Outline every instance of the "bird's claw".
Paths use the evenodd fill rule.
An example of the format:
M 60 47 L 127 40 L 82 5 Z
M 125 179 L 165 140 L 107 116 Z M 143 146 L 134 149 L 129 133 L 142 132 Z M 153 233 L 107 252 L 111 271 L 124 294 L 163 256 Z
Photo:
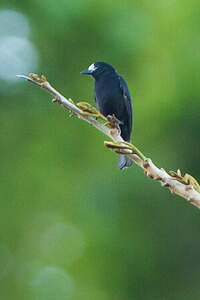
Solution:
M 97 109 L 97 108 L 86 102 L 80 102 L 76 104 L 78 108 L 80 108 L 82 110 L 82 114 L 85 115 L 87 115 L 93 117 L 97 119 L 99 118 L 105 121 L 106 120 L 107 120 L 105 116 L 100 113 Z
M 120 125 L 124 123 L 122 122 L 116 118 L 116 117 L 113 113 L 112 115 L 108 115 L 106 118 L 107 122 L 103 125 L 108 126 L 113 129 L 117 128 L 120 132 L 119 124 Z
M 116 130 L 117 130 L 118 134 L 121 135 L 120 123 L 121 124 L 123 124 L 123 122 L 122 122 L 116 118 L 114 114 L 112 115 L 108 115 L 107 118 L 107 122 L 103 125 L 107 126 L 113 130 L 113 129 Z

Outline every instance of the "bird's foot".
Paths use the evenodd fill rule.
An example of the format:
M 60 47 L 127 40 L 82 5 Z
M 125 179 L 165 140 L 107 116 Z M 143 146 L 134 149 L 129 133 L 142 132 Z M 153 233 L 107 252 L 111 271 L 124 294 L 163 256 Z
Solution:
M 82 114 L 85 115 L 87 115 L 93 117 L 97 119 L 99 118 L 105 121 L 107 120 L 105 116 L 98 111 L 97 108 L 86 102 L 80 102 L 76 104 L 78 108 L 80 108 L 82 110 Z
M 120 125 L 124 124 L 123 123 L 122 121 L 118 120 L 114 114 L 110 115 L 109 114 L 106 118 L 107 122 L 103 125 L 108 126 L 113 129 L 117 128 L 120 132 L 119 124 Z
M 115 135 L 121 135 L 120 123 L 121 124 L 123 124 L 123 122 L 122 122 L 116 118 L 114 114 L 112 115 L 108 115 L 107 117 L 107 121 L 104 125 L 109 127 L 110 128 L 112 129 L 110 130 L 115 132 L 113 132 L 114 134 Z

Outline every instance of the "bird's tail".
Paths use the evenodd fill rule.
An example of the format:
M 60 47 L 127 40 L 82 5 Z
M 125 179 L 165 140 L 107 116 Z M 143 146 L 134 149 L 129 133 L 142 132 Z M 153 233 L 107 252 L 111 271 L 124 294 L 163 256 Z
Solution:
M 124 155 L 120 154 L 118 156 L 118 166 L 120 170 L 124 170 L 123 169 L 131 167 L 133 162 L 132 161 L 132 160 Z

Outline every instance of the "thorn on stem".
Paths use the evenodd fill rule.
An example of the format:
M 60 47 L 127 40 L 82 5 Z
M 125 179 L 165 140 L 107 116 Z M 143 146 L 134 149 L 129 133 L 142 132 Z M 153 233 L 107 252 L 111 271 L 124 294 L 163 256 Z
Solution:
M 53 100 L 52 98 L 52 103 L 56 103 L 61 104 L 63 103 L 61 102 L 59 97 L 57 95 Z
M 150 166 L 148 161 L 146 161 L 148 160 L 144 161 L 143 166 L 145 169 L 148 169 Z
M 193 203 L 195 203 L 195 200 L 192 198 L 188 198 L 188 202 Z
M 170 184 L 166 183 L 162 184 L 163 187 L 169 188 L 170 186 Z
M 162 178 L 158 176 L 159 177 L 154 177 L 154 179 L 158 181 L 162 181 Z
M 192 186 L 188 185 L 190 186 L 186 186 L 185 189 L 185 191 L 188 192 L 192 190 L 193 189 Z

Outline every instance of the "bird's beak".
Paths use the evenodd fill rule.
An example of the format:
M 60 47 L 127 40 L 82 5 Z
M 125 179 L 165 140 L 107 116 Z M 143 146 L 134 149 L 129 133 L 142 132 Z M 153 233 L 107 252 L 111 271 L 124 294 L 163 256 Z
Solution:
M 88 75 L 92 75 L 92 71 L 91 71 L 87 69 L 88 70 L 85 70 L 79 73 L 81 74 Z

